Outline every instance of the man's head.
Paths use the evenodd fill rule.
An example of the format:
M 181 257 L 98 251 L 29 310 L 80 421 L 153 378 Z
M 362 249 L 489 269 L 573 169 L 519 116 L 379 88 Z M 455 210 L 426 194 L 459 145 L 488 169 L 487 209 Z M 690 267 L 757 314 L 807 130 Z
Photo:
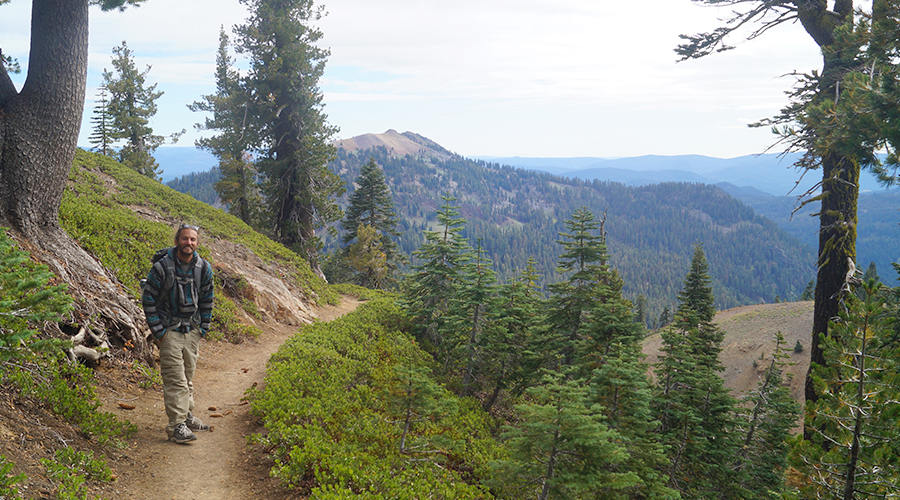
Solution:
M 197 248 L 199 239 L 199 228 L 196 226 L 182 224 L 179 228 L 175 235 L 175 244 L 177 251 L 177 255 L 179 259 L 185 262 L 189 262 L 193 257 L 193 255 Z

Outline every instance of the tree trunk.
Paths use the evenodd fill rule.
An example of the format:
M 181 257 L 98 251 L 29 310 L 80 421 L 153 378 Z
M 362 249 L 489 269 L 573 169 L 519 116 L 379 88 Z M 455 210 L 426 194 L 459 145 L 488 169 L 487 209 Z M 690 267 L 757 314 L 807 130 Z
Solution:
M 823 158 L 823 192 L 827 193 L 823 196 L 820 216 L 819 255 L 819 264 L 816 283 L 812 341 L 810 354 L 811 362 L 824 366 L 826 361 L 819 345 L 819 335 L 828 332 L 828 321 L 837 316 L 841 291 L 848 269 L 848 258 L 855 261 L 856 255 L 855 243 L 856 238 L 858 187 L 860 168 L 852 161 L 835 154 Z M 806 380 L 805 395 L 807 401 L 814 401 L 818 399 L 808 373 Z
M 813 324 L 810 355 L 811 362 L 824 366 L 826 361 L 819 345 L 819 335 L 828 332 L 828 322 L 837 316 L 840 294 L 848 267 L 848 260 L 856 260 L 857 206 L 859 189 L 860 167 L 856 159 L 846 157 L 832 148 L 821 157 L 822 177 L 822 200 L 819 214 L 820 220 L 819 241 Z M 837 87 L 853 60 L 852 54 L 833 53 L 825 52 L 821 80 L 817 99 L 836 99 Z M 852 1 L 840 0 L 835 5 L 835 11 L 840 17 L 840 21 L 830 24 L 819 21 L 818 26 L 828 26 L 827 38 L 821 32 L 817 37 L 810 27 L 811 23 L 803 22 L 808 32 L 823 48 L 834 43 L 832 33 L 838 25 L 850 20 L 852 13 Z M 808 402 L 818 400 L 810 375 L 811 366 L 805 380 L 805 397 Z
M 115 284 L 102 267 L 62 230 L 58 218 L 58 211 L 76 149 L 85 98 L 88 48 L 88 16 L 89 0 L 33 0 L 31 42 L 27 79 L 20 93 L 16 92 L 4 70 L 0 69 L 0 201 L 0 222 L 10 227 L 13 236 L 23 248 L 48 265 L 61 281 L 67 283 L 75 301 L 74 321 L 91 326 L 91 322 L 101 322 L 104 330 L 118 339 L 112 342 L 120 346 L 130 342 L 136 354 L 153 363 L 146 340 L 140 334 L 134 318 L 143 318 L 141 311 Z

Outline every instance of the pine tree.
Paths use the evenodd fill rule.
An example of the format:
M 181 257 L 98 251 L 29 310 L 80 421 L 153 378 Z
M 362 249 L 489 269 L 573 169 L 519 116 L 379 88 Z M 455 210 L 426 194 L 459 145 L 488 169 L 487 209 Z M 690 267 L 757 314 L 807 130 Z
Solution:
M 323 73 L 329 51 L 316 46 L 323 34 L 314 24 L 323 16 L 323 9 L 310 0 L 241 0 L 251 13 L 246 23 L 237 27 L 237 51 L 249 58 L 250 69 L 244 81 L 245 91 L 250 97 L 248 101 L 248 121 L 256 139 L 249 147 L 260 156 L 257 166 L 265 179 L 263 188 L 274 237 L 281 243 L 304 256 L 314 270 L 320 272 L 318 254 L 322 244 L 315 230 L 340 219 L 342 215 L 336 200 L 346 189 L 340 179 L 327 165 L 335 156 L 335 148 L 331 139 L 338 129 L 327 123 L 318 82 Z
M 881 281 L 880 280 L 875 262 L 870 262 L 870 263 L 862 277 L 861 276 L 862 283 L 866 283 L 870 281 L 873 281 L 877 283 Z M 861 300 L 865 300 L 865 291 L 864 287 L 859 287 L 856 289 L 857 297 L 861 299 Z
M 112 118 L 113 137 L 118 140 L 124 140 L 125 143 L 119 152 L 119 161 L 140 173 L 154 179 L 158 179 L 159 167 L 151 153 L 164 141 L 163 136 L 153 135 L 153 130 L 149 125 L 149 120 L 156 114 L 157 108 L 156 100 L 164 93 L 156 90 L 156 84 L 146 86 L 146 78 L 150 70 L 150 65 L 142 72 L 138 71 L 133 60 L 133 53 L 124 40 L 121 46 L 113 48 L 112 64 L 115 71 L 103 71 L 104 86 L 110 93 L 108 111 Z
M 646 327 L 647 323 L 647 299 L 645 295 L 640 294 L 635 298 L 634 309 L 634 321 Z
M 114 131 L 112 127 L 113 119 L 109 109 L 109 100 L 106 87 L 102 85 L 98 91 L 98 98 L 93 110 L 93 114 L 91 120 L 93 127 L 89 141 L 95 151 L 106 156 L 111 156 L 113 152 L 112 148 Z
M 433 455 L 439 455 L 442 451 L 439 447 L 431 445 L 428 440 L 415 432 L 417 426 L 423 423 L 438 420 L 455 409 L 455 399 L 447 397 L 443 388 L 433 380 L 429 369 L 424 367 L 409 368 L 398 366 L 394 368 L 394 376 L 383 398 L 387 404 L 388 414 L 396 418 L 391 423 L 397 425 L 401 431 L 398 440 L 398 451 L 402 454 L 414 454 L 418 457 Z
M 373 158 L 363 166 L 356 180 L 357 187 L 350 196 L 349 203 L 345 216 L 341 224 L 345 231 L 343 242 L 346 246 L 358 238 L 357 228 L 364 226 L 370 227 L 379 233 L 381 248 L 385 258 L 389 275 L 393 274 L 405 260 L 399 252 L 397 245 L 393 238 L 400 234 L 397 228 L 398 221 L 390 191 L 382 171 Z
M 670 451 L 670 465 L 667 471 L 670 487 L 679 491 L 684 499 L 744 498 L 746 493 L 739 486 L 743 482 L 731 465 L 740 445 L 735 429 L 734 411 L 736 403 L 727 390 L 719 373 L 724 369 L 719 358 L 724 333 L 711 322 L 715 312 L 707 262 L 700 244 L 695 247 L 689 271 L 679 296 L 680 303 L 672 326 L 661 333 L 663 341 L 662 357 L 655 368 L 657 383 L 654 405 L 655 415 L 660 423 L 660 440 Z
M 635 319 L 631 303 L 622 296 L 623 283 L 616 270 L 607 265 L 597 269 L 596 296 L 598 300 L 590 311 L 590 320 L 585 327 L 585 350 L 579 357 L 584 371 L 589 372 L 590 402 L 602 408 L 606 425 L 620 435 L 619 442 L 628 453 L 628 457 L 620 467 L 637 475 L 641 480 L 626 491 L 622 498 L 634 498 L 675 499 L 679 494 L 665 485 L 668 478 L 659 472 L 666 469 L 668 462 L 664 449 L 652 432 L 658 427 L 651 410 L 652 392 L 641 347 L 645 327 Z M 598 262 L 609 262 L 604 243 Z M 605 235 L 601 233 L 601 241 L 605 241 Z
M 357 282 L 360 286 L 377 289 L 383 288 L 388 275 L 387 257 L 383 249 L 382 241 L 374 227 L 360 224 L 357 232 L 358 238 L 347 250 L 346 262 L 357 272 Z
M 574 212 L 571 219 L 564 222 L 569 233 L 559 233 L 565 239 L 557 241 L 563 246 L 564 252 L 560 255 L 557 271 L 561 273 L 571 273 L 566 281 L 550 285 L 552 295 L 548 304 L 550 311 L 548 321 L 553 330 L 555 339 L 550 347 L 556 350 L 563 365 L 573 365 L 579 353 L 583 351 L 584 334 L 583 329 L 591 311 L 598 301 L 597 290 L 597 280 L 607 264 L 606 260 L 605 239 L 601 236 L 593 233 L 598 230 L 602 231 L 602 221 L 597 221 L 592 213 L 583 206 Z
M 801 295 L 799 301 L 810 301 L 814 300 L 815 284 L 815 278 L 813 278 L 807 285 Z
M 195 143 L 197 147 L 208 151 L 217 157 L 220 178 L 214 185 L 221 201 L 228 205 L 228 211 L 256 229 L 264 229 L 261 213 L 260 179 L 256 167 L 248 150 L 248 146 L 258 139 L 255 129 L 249 126 L 247 116 L 249 110 L 248 93 L 242 86 L 241 76 L 234 67 L 235 60 L 229 52 L 230 40 L 224 29 L 220 27 L 219 42 L 216 60 L 216 93 L 203 96 L 203 101 L 196 101 L 187 107 L 193 111 L 211 113 L 202 123 L 195 126 L 198 130 L 217 131 L 215 135 L 198 139 Z
M 218 160 L 219 179 L 214 183 L 214 189 L 221 202 L 227 204 L 229 213 L 236 216 L 250 226 L 265 234 L 268 230 L 262 208 L 263 202 L 260 186 L 260 176 L 249 153 L 244 153 L 238 159 L 222 155 Z
M 749 492 L 749 498 L 757 499 L 770 498 L 781 498 L 785 490 L 785 476 L 787 469 L 787 454 L 790 448 L 787 441 L 800 415 L 800 407 L 791 394 L 789 386 L 785 384 L 782 374 L 787 359 L 791 356 L 785 353 L 785 341 L 783 335 L 779 332 L 775 334 L 775 345 L 772 355 L 772 359 L 759 382 L 757 388 L 746 395 L 739 407 L 738 424 L 743 437 L 743 442 L 734 468 L 744 473 L 740 477 L 744 481 L 741 486 Z
M 450 305 L 445 336 L 458 346 L 459 353 L 454 356 L 460 358 L 463 370 L 462 395 L 472 395 L 476 389 L 477 380 L 484 371 L 486 337 L 494 338 L 502 334 L 502 325 L 497 323 L 496 318 L 498 311 L 496 292 L 497 287 L 495 274 L 491 268 L 492 262 L 485 257 L 484 249 L 479 239 L 470 261 L 463 266 L 460 283 Z
M 490 411 L 503 389 L 508 389 L 515 395 L 521 395 L 527 387 L 534 384 L 537 380 L 540 368 L 546 364 L 544 349 L 545 332 L 544 323 L 543 304 L 538 286 L 540 279 L 534 259 L 530 258 L 525 269 L 517 279 L 500 287 L 496 323 L 502 327 L 491 330 L 484 340 L 485 359 L 489 365 L 488 369 L 493 386 L 490 395 L 483 404 L 485 411 Z
M 665 306 L 659 317 L 657 324 L 657 328 L 662 328 L 668 325 L 671 321 L 671 312 L 669 307 Z
M 860 300 L 853 293 L 845 293 L 842 298 L 846 308 L 840 315 L 840 321 L 831 322 L 828 335 L 823 334 L 820 340 L 826 359 L 833 360 L 828 366 L 812 365 L 812 376 L 820 399 L 807 404 L 805 424 L 807 434 L 812 436 L 811 440 L 799 439 L 791 453 L 792 463 L 801 476 L 795 478 L 803 498 L 836 498 L 844 500 L 900 498 L 900 456 L 897 452 L 897 443 L 900 438 L 897 423 L 900 413 L 900 349 L 894 337 L 893 323 L 897 321 L 896 316 L 886 313 L 885 297 L 878 282 L 872 280 L 863 284 L 864 300 Z
M 401 301 L 407 314 L 416 326 L 415 334 L 420 341 L 426 342 L 442 353 L 441 361 L 445 362 L 449 361 L 448 350 L 452 348 L 448 339 L 444 339 L 444 330 L 451 302 L 460 288 L 464 267 L 470 261 L 471 247 L 461 234 L 466 221 L 460 217 L 458 207 L 452 204 L 457 200 L 448 194 L 442 196 L 443 204 L 437 212 L 437 221 L 444 228 L 439 231 L 425 231 L 426 242 L 413 255 L 422 264 L 412 265 L 413 272 L 406 277 L 403 284 Z
M 508 441 L 510 459 L 494 464 L 494 481 L 505 481 L 507 487 L 524 482 L 519 498 L 560 499 L 626 498 L 623 492 L 637 484 L 640 480 L 636 474 L 621 466 L 629 456 L 619 443 L 618 433 L 606 427 L 600 406 L 590 406 L 588 397 L 589 389 L 562 373 L 546 373 L 541 384 L 528 389 L 528 403 L 517 406 L 522 420 L 517 427 L 507 426 L 503 435 Z

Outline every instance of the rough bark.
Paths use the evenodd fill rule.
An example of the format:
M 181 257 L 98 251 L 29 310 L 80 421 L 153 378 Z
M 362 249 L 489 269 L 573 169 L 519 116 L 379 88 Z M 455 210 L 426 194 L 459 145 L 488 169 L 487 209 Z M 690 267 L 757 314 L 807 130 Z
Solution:
M 819 343 L 819 335 L 828 332 L 828 322 L 838 314 L 840 291 L 844 283 L 846 274 L 849 268 L 848 259 L 856 260 L 856 250 L 858 185 L 860 173 L 859 165 L 835 153 L 822 158 L 823 174 L 823 196 L 820 215 L 819 258 L 815 294 L 813 325 L 810 354 L 811 362 L 825 367 L 826 361 Z M 810 374 L 812 370 L 812 365 L 806 377 L 805 396 L 807 401 L 814 401 L 818 399 Z
M 60 227 L 58 211 L 76 149 L 85 98 L 88 46 L 88 16 L 89 0 L 34 0 L 32 6 L 31 43 L 27 77 L 21 92 L 16 92 L 4 70 L 0 69 L 0 223 L 10 228 L 13 236 L 23 248 L 48 265 L 61 281 L 67 283 L 76 303 L 72 320 L 96 328 L 102 328 L 111 338 L 113 344 L 120 346 L 130 343 L 135 353 L 152 363 L 148 346 L 140 331 L 141 311 L 121 290 L 98 262 L 77 245 Z
M 812 362 L 823 366 L 827 363 L 819 344 L 819 335 L 828 332 L 828 322 L 838 314 L 839 296 L 848 268 L 848 259 L 856 260 L 856 245 L 857 205 L 859 189 L 860 166 L 857 161 L 832 150 L 821 156 L 822 179 L 822 200 L 819 214 L 820 220 L 817 275 L 814 302 L 814 312 L 810 354 Z M 833 13 L 825 11 L 823 1 L 821 8 L 814 9 L 825 13 L 809 14 L 808 10 L 800 10 L 800 18 L 809 35 L 823 48 L 834 43 L 833 30 L 852 17 L 853 2 L 848 0 L 837 0 Z M 817 95 L 821 98 L 833 98 L 838 83 L 848 69 L 845 64 L 853 58 L 845 58 L 843 54 L 831 54 L 823 57 L 822 77 Z M 818 399 L 811 377 L 812 366 L 807 374 L 805 382 L 805 397 L 807 401 L 814 401 Z

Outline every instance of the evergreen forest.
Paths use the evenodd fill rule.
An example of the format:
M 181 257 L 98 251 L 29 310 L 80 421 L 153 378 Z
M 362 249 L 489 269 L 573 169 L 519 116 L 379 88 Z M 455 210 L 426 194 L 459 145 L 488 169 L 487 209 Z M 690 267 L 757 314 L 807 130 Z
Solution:
M 397 213 L 397 245 L 401 254 L 412 255 L 425 241 L 424 233 L 437 227 L 436 213 L 444 194 L 457 198 L 462 216 L 467 222 L 462 234 L 473 246 L 478 239 L 500 280 L 513 279 L 532 258 L 541 276 L 541 291 L 546 294 L 548 285 L 561 279 L 556 262 L 559 233 L 564 231 L 564 220 L 580 206 L 605 217 L 612 263 L 625 280 L 624 295 L 635 303 L 642 302 L 644 322 L 652 328 L 664 310 L 674 310 L 680 280 L 687 271 L 693 246 L 702 241 L 709 259 L 717 309 L 725 309 L 742 305 L 799 299 L 807 283 L 814 277 L 815 256 L 800 240 L 783 232 L 776 224 L 713 185 L 674 183 L 635 187 L 608 182 L 573 179 L 469 159 L 451 153 L 423 137 L 407 132 L 406 137 L 422 143 L 423 151 L 435 151 L 431 154 L 398 156 L 383 146 L 354 152 L 339 147 L 331 167 L 349 188 L 338 203 L 346 210 L 361 168 L 372 159 L 381 167 Z M 200 173 L 173 180 L 168 185 L 181 192 L 204 193 L 215 180 L 215 173 Z M 344 231 L 340 224 L 334 224 L 335 234 L 322 233 L 324 251 L 334 253 L 340 249 Z

